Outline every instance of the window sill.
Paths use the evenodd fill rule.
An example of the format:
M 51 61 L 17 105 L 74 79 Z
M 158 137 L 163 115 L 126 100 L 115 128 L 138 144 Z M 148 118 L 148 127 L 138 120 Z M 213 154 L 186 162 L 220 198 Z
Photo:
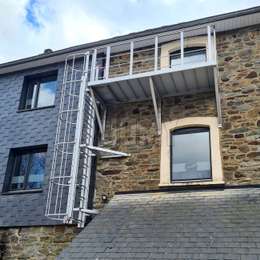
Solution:
M 53 108 L 56 106 L 54 105 L 50 105 L 52 106 L 38 107 L 40 108 L 26 109 L 21 109 L 17 110 L 17 113 L 25 112 L 34 111 L 40 110 L 44 109 Z
M 197 187 L 212 186 L 216 186 L 223 185 L 226 183 L 223 181 L 216 181 L 202 180 L 198 180 L 196 181 L 181 181 L 173 183 L 163 184 L 161 184 L 160 182 L 159 187 Z
M 22 190 L 12 191 L 2 192 L 2 195 L 12 195 L 19 194 L 34 193 L 39 193 L 43 191 L 42 189 L 31 189 L 29 190 Z

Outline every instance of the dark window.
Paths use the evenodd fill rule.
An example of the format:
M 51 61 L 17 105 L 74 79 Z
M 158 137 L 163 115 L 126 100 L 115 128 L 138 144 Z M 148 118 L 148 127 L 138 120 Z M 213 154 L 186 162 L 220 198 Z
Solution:
M 176 130 L 172 132 L 171 137 L 171 169 L 172 181 L 182 181 L 207 179 L 211 179 L 211 166 L 210 143 L 210 132 L 209 128 L 203 127 L 195 127 L 193 128 L 185 128 Z
M 8 164 L 5 184 L 4 189 L 5 192 L 10 191 L 40 189 L 42 188 L 43 180 L 45 172 L 45 162 L 46 158 L 47 146 L 37 146 L 39 147 L 25 148 L 21 148 L 11 149 Z
M 52 106 L 54 105 L 56 89 L 57 87 L 57 73 L 51 73 L 53 74 L 49 74 L 38 76 L 32 76 L 25 78 L 24 86 L 23 88 L 20 105 L 20 109 L 32 109 L 45 107 Z
M 206 48 L 204 47 L 193 47 L 189 48 L 185 48 L 184 51 L 184 61 L 183 59 L 184 64 L 194 63 L 197 62 L 201 62 L 206 61 Z M 171 67 L 182 64 L 181 63 L 181 54 L 179 49 L 178 51 L 172 52 L 170 55 L 170 65 Z

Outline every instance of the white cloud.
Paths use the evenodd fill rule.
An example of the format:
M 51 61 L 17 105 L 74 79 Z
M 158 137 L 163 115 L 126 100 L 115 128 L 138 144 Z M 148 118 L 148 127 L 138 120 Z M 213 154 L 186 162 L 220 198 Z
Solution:
M 32 6 L 35 19 L 40 26 L 36 28 L 26 20 L 26 8 L 29 3 L 29 0 L 0 0 L 0 15 L 1 19 L 0 32 L 0 63 L 10 60 L 24 57 L 41 53 L 47 48 L 58 49 L 109 37 L 111 33 L 108 27 L 108 23 L 88 13 L 87 7 L 84 1 L 78 0 L 73 2 L 66 0 L 39 0 Z
M 229 11 L 246 8 L 259 4 L 259 0 L 236 0 L 236 6 L 232 1 L 220 0 L 211 1 L 207 0 L 109 0 L 17 0 L 0 0 L 0 15 L 1 19 L 0 28 L 0 63 L 41 53 L 47 48 L 55 50 L 75 45 L 106 38 L 112 36 L 164 25 L 195 19 Z M 33 19 L 36 19 L 35 26 L 26 19 L 27 15 L 26 9 L 30 3 L 32 9 Z

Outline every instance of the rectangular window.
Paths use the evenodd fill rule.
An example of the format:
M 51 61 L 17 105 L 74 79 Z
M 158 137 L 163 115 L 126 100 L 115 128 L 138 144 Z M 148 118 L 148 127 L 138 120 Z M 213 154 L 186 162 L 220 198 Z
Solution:
M 11 149 L 8 163 L 6 179 L 4 189 L 5 192 L 10 191 L 18 191 L 25 190 L 40 189 L 42 188 L 43 180 L 45 172 L 45 162 L 46 158 L 47 146 L 47 145 L 29 148 L 21 148 Z
M 44 75 L 38 76 L 32 76 L 25 78 L 24 86 L 23 88 L 20 105 L 20 109 L 23 110 L 23 109 L 27 110 L 46 107 L 52 106 L 54 105 L 56 89 L 57 89 L 57 72 L 53 73 L 49 73 Z
M 211 179 L 211 166 L 210 143 L 210 135 L 209 128 L 203 127 L 195 127 L 193 128 L 188 128 L 178 129 L 172 132 L 171 137 L 171 169 L 172 181 L 185 181 L 194 180 Z

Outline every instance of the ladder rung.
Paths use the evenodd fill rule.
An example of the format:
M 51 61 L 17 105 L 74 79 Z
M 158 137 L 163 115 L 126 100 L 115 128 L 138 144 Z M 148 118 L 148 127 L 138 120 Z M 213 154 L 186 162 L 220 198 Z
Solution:
M 71 112 L 77 112 L 80 110 L 78 109 L 73 109 L 69 110 L 64 110 L 58 113 L 61 114 Z
M 60 179 L 67 178 L 71 178 L 71 176 L 57 176 L 53 177 L 50 177 L 50 180 L 55 179 Z
M 69 184 L 63 184 L 62 182 L 62 184 L 54 181 L 54 180 L 51 179 L 50 182 L 59 186 L 69 187 L 71 185 Z
M 82 80 L 83 79 L 79 79 L 77 80 L 68 80 L 63 83 L 63 85 L 65 85 L 71 83 L 81 82 Z
M 54 144 L 56 145 L 60 145 L 67 144 L 71 144 L 75 143 L 75 141 L 71 141 L 69 142 L 59 142 Z
M 68 94 L 64 96 L 69 97 L 77 97 L 78 99 L 79 95 L 73 94 Z
M 70 155 L 74 154 L 71 152 L 66 152 L 61 150 L 57 147 L 54 148 L 61 153 Z
M 65 118 L 64 120 L 61 114 L 60 117 L 59 117 L 61 121 L 65 122 L 66 121 L 66 124 L 76 125 L 76 123 L 75 122 L 67 121 L 66 120 Z

